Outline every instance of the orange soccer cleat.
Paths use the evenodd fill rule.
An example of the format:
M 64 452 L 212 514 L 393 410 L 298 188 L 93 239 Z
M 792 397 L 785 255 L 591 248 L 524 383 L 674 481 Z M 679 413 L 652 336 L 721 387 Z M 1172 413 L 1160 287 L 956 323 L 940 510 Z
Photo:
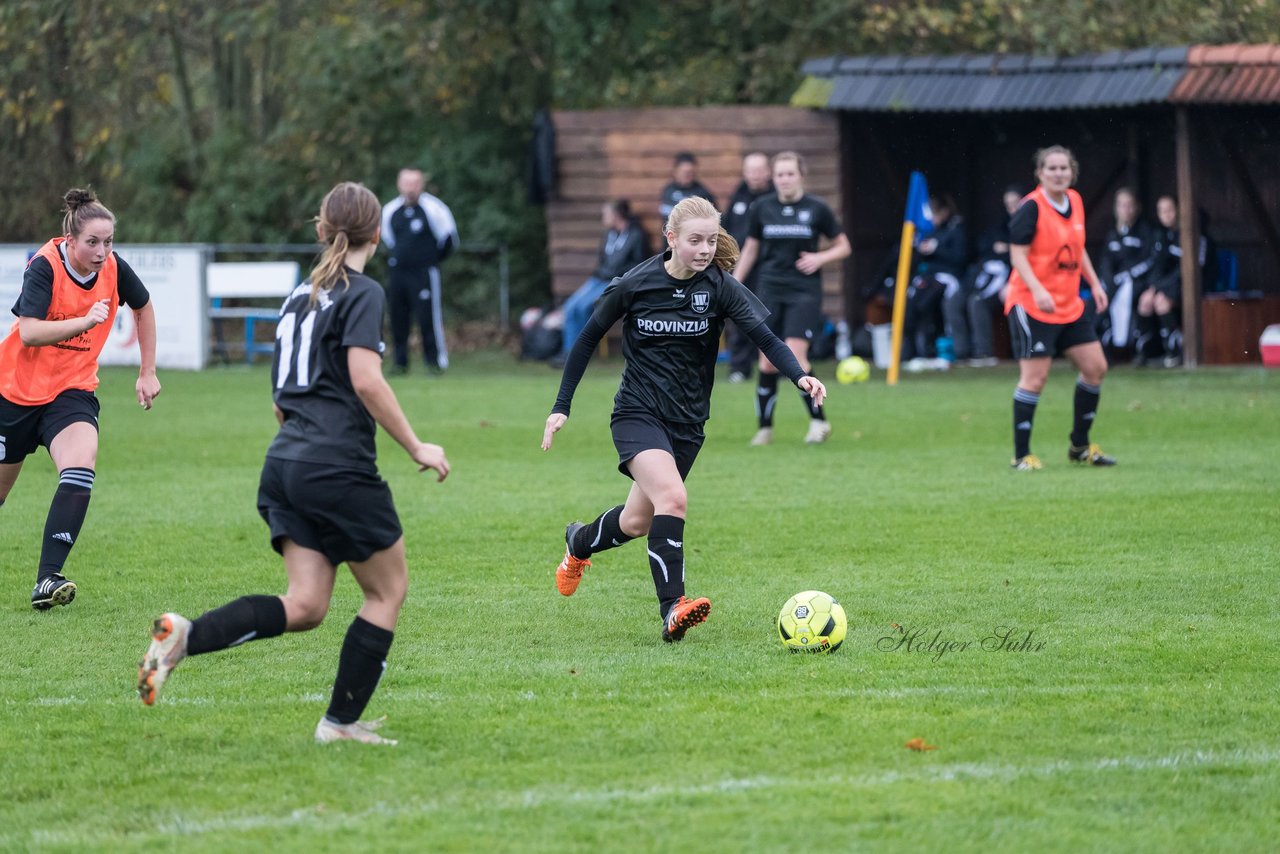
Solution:
M 577 558 L 572 553 L 570 546 L 574 536 L 584 525 L 576 522 L 569 524 L 566 528 L 566 544 L 565 555 L 556 571 L 556 586 L 559 593 L 565 596 L 572 596 L 578 587 L 585 569 L 591 566 L 590 560 Z
M 682 595 L 669 611 L 662 630 L 662 640 L 668 643 L 679 642 L 684 636 L 687 630 L 705 621 L 711 609 L 710 600 L 704 597 L 693 600 L 689 600 Z

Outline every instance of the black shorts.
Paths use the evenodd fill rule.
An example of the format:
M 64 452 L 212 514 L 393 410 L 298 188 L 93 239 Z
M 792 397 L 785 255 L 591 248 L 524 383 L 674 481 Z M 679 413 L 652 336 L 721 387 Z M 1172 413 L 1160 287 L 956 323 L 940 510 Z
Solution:
M 648 413 L 624 412 L 612 414 L 611 423 L 613 440 L 619 456 L 618 470 L 631 479 L 628 462 L 643 451 L 654 449 L 663 450 L 672 455 L 682 480 L 687 478 L 705 438 L 701 424 L 668 423 Z
M 1052 358 L 1075 346 L 1099 341 L 1090 312 L 1085 311 L 1080 318 L 1068 323 L 1057 324 L 1044 322 L 1031 317 L 1022 306 L 1016 304 L 1007 316 L 1011 335 L 1011 348 L 1013 359 Z
M 29 406 L 12 403 L 0 395 L 0 464 L 20 463 L 40 446 L 48 448 L 53 439 L 64 429 L 73 423 L 86 422 L 98 429 L 99 402 L 92 392 L 74 389 L 61 392 L 54 400 L 44 404 Z
M 1149 288 L 1164 296 L 1172 302 L 1175 307 L 1181 305 L 1182 291 L 1180 277 L 1170 277 L 1157 284 L 1153 283 Z
M 402 530 L 389 487 L 376 472 L 267 457 L 262 470 L 257 501 L 259 513 L 268 525 L 273 548 L 283 555 L 283 539 L 287 537 L 303 547 L 321 552 L 335 566 L 345 562 L 368 560 L 375 552 L 389 548 L 402 536 Z
M 771 314 L 765 319 L 769 329 L 780 339 L 797 338 L 812 341 L 823 326 L 821 293 L 816 292 L 812 294 L 791 294 L 784 296 L 773 294 L 762 294 L 762 301 Z

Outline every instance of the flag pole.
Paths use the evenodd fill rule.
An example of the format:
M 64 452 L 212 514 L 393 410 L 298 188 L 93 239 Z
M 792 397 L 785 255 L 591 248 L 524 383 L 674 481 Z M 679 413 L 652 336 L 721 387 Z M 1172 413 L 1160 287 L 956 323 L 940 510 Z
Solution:
M 898 261 L 892 315 L 891 355 L 887 376 L 887 385 L 897 385 L 899 375 L 900 359 L 905 313 L 907 283 L 914 242 L 915 223 L 909 218 L 904 221 L 900 246 L 900 253 Z

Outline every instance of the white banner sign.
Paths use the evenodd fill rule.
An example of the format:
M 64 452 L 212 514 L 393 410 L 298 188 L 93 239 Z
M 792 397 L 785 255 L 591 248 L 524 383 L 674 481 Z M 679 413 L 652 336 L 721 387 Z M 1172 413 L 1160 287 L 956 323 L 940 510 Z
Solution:
M 201 245 L 134 245 L 116 247 L 118 254 L 132 268 L 151 295 L 157 322 L 157 367 L 163 369 L 202 369 L 207 353 L 207 304 L 204 278 L 209 248 Z M 40 247 L 9 246 L 0 246 L 0 309 L 5 315 L 1 337 L 8 332 L 14 319 L 11 309 L 17 299 L 28 258 Z M 125 304 L 121 306 L 99 361 L 103 365 L 138 365 L 140 360 L 133 313 Z

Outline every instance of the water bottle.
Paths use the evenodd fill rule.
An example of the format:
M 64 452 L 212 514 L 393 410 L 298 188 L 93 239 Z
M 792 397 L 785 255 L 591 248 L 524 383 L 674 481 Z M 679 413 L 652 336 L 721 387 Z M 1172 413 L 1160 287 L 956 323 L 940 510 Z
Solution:
M 950 363 L 955 361 L 955 351 L 953 338 L 947 337 L 940 337 L 936 339 L 937 358 Z
M 852 355 L 852 345 L 849 331 L 849 327 L 846 321 L 842 320 L 836 324 L 837 337 L 835 347 L 835 357 L 837 361 L 842 361 Z

